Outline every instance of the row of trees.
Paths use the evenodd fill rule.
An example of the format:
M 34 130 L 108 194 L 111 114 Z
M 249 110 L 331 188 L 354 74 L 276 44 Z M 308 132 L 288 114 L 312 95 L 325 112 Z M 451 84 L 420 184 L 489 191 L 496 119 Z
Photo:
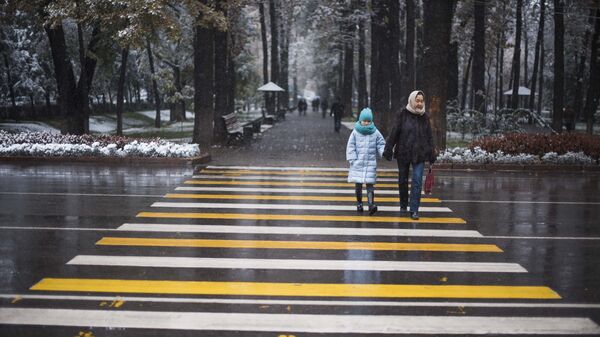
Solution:
M 587 119 L 590 133 L 600 93 L 599 36 L 599 1 L 523 0 L 385 0 L 286 0 L 225 1 L 203 0 L 75 0 L 10 1 L 0 4 L 0 55 L 2 95 L 17 104 L 14 97 L 43 95 L 48 106 L 54 96 L 68 121 L 65 131 L 71 133 L 88 132 L 89 96 L 112 103 L 115 92 L 118 132 L 122 132 L 123 101 L 141 101 L 144 92 L 156 108 L 155 126 L 160 127 L 160 106 L 171 104 L 171 120 L 185 119 L 186 103 L 192 105 L 195 113 L 194 141 L 205 147 L 224 138 L 221 115 L 235 111 L 235 101 L 252 96 L 257 84 L 273 81 L 288 91 L 276 97 L 266 97 L 267 110 L 287 108 L 290 93 L 294 99 L 306 88 L 316 91 L 323 98 L 341 97 L 349 116 L 354 106 L 371 106 L 376 112 L 379 127 L 386 133 L 395 112 L 402 109 L 411 90 L 423 89 L 439 147 L 445 147 L 447 102 L 466 110 L 471 109 L 482 113 L 520 106 L 541 113 L 547 106 L 552 113 L 554 130 L 561 131 L 563 106 L 573 110 L 576 117 Z M 525 103 L 515 94 L 505 100 L 503 92 L 521 86 L 529 87 L 533 93 Z
M 321 76 L 320 83 L 341 97 L 347 108 L 351 106 L 351 97 L 357 98 L 360 107 L 368 104 L 375 109 L 384 133 L 394 113 L 406 105 L 406 98 L 412 90 L 421 89 L 426 93 L 426 105 L 431 114 L 437 145 L 445 147 L 447 103 L 458 104 L 463 110 L 476 110 L 485 115 L 490 110 L 526 108 L 539 115 L 547 107 L 551 112 L 553 129 L 560 133 L 563 127 L 563 109 L 573 112 L 573 117 L 587 120 L 588 132 L 592 132 L 594 114 L 597 110 L 600 91 L 599 64 L 600 2 L 596 0 L 584 1 L 542 0 L 532 1 L 512 0 L 481 0 L 447 1 L 425 0 L 387 1 L 340 0 L 336 1 L 317 1 L 312 21 L 322 22 L 308 28 L 316 39 L 318 51 L 328 50 L 329 59 L 317 58 L 318 68 L 315 74 Z M 520 86 L 529 87 L 532 93 L 526 101 L 518 95 Z M 333 73 L 327 69 L 333 63 L 339 71 Z M 503 95 L 506 90 L 513 92 L 511 96 Z M 365 80 L 364 68 L 370 69 Z M 365 90 L 370 82 L 368 95 Z

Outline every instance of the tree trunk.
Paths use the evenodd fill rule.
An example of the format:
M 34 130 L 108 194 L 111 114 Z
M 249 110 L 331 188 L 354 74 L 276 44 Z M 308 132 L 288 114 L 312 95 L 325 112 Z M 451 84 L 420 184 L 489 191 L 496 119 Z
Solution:
M 265 84 L 269 82 L 269 74 L 268 70 L 269 66 L 268 45 L 266 30 L 264 7 L 263 1 L 259 0 L 259 9 L 261 29 L 261 35 L 263 55 L 263 83 Z M 268 92 L 264 92 L 264 96 L 266 108 L 269 113 L 272 113 L 272 105 L 270 96 Z M 264 116 L 264 109 L 263 111 L 263 118 Z
M 468 89 L 468 85 L 470 76 L 469 77 L 473 57 L 473 53 L 471 49 L 471 51 L 464 71 L 464 75 L 462 84 L 461 103 L 461 110 L 465 110 L 466 106 Z
M 194 86 L 195 90 L 194 97 L 194 108 L 195 116 L 194 123 L 193 142 L 199 145 L 201 150 L 206 153 L 210 152 L 211 143 L 213 136 L 214 107 L 213 89 L 214 81 L 214 41 L 213 28 L 209 28 L 200 26 L 196 26 L 194 40 Z
M 432 126 L 434 142 L 437 148 L 442 149 L 446 148 L 446 104 L 448 85 L 449 62 L 448 58 L 450 41 L 450 35 L 454 9 L 456 1 L 452 0 L 445 1 L 429 0 L 424 0 L 424 34 L 423 77 L 426 106 L 430 116 Z
M 536 85 L 537 85 L 538 69 L 540 66 L 539 60 L 540 56 L 540 49 L 543 43 L 544 37 L 545 8 L 545 0 L 540 0 L 540 19 L 539 26 L 535 48 L 534 59 L 533 71 L 531 81 L 531 94 L 529 98 L 529 105 L 528 103 L 529 110 L 534 111 L 534 104 Z
M 285 91 L 279 93 L 279 99 L 286 110 L 289 106 L 289 44 L 291 25 L 293 20 L 292 11 L 294 9 L 286 9 L 286 17 L 280 21 L 281 41 L 280 70 L 281 68 L 280 77 L 281 86 Z
M 474 109 L 485 114 L 487 109 L 486 109 L 485 82 L 485 22 L 486 0 L 479 0 L 474 2 L 474 21 L 473 52 L 472 90 L 474 97 Z
M 424 85 L 423 77 L 424 65 L 423 53 L 424 43 L 424 26 L 423 22 L 424 20 L 422 10 L 423 7 L 422 0 L 416 0 L 416 21 L 422 24 L 416 26 L 416 51 L 415 66 L 415 89 L 422 89 Z
M 511 108 L 514 110 L 518 108 L 519 98 L 518 92 L 520 73 L 520 59 L 521 49 L 520 47 L 521 43 L 522 17 L 521 13 L 523 4 L 522 0 L 517 0 L 516 23 L 516 33 L 514 51 L 512 66 L 512 85 Z
M 127 66 L 127 62 L 129 51 L 129 46 L 121 50 L 121 63 L 117 89 L 117 109 L 116 113 L 117 119 L 117 129 L 116 131 L 117 135 L 122 136 L 123 132 L 123 120 L 122 116 L 123 112 L 123 101 L 124 97 L 125 81 Z
M 280 86 L 279 69 L 279 44 L 278 23 L 279 17 L 275 2 L 275 0 L 269 0 L 270 29 L 271 31 L 271 81 Z M 277 96 L 273 95 L 273 113 L 280 109 L 281 102 L 275 98 Z
M 586 118 L 586 130 L 588 134 L 593 134 L 594 115 L 598 107 L 600 95 L 600 9 L 596 10 L 594 30 L 591 45 L 590 70 L 590 77 L 585 106 L 584 110 Z
M 373 109 L 379 117 L 378 129 L 386 136 L 392 123 L 392 117 L 390 111 L 390 91 L 391 77 L 390 70 L 391 66 L 390 57 L 389 39 L 390 35 L 389 27 L 390 19 L 390 7 L 387 1 L 373 2 L 373 16 L 371 26 L 372 36 L 371 34 L 373 51 L 371 58 L 371 104 Z
M 361 17 L 358 24 L 358 37 L 359 35 L 358 44 L 358 106 L 359 110 L 363 108 L 368 106 L 369 102 L 368 103 L 367 82 L 366 76 L 365 55 L 366 54 L 365 47 L 365 20 Z M 366 10 L 366 4 L 365 0 L 360 0 L 359 5 L 360 10 Z
M 228 58 L 228 70 L 227 74 L 228 80 L 228 103 L 227 112 L 232 114 L 235 110 L 235 104 L 236 84 L 237 80 L 236 73 L 236 66 L 234 58 L 232 51 L 234 45 L 230 48 Z M 233 38 L 231 38 L 232 44 L 233 42 Z
M 154 99 L 155 107 L 155 121 L 154 125 L 157 129 L 161 127 L 160 99 L 160 95 L 158 90 L 158 86 L 156 78 L 155 68 L 153 54 L 152 52 L 150 39 L 147 39 L 146 43 L 146 47 L 148 56 L 149 64 L 152 80 L 152 87 Z
M 81 91 L 80 100 L 81 112 L 83 120 L 84 133 L 89 133 L 89 117 L 90 113 L 89 104 L 89 99 L 88 97 L 89 89 L 87 85 L 87 81 L 80 81 L 80 93 Z M 82 24 L 78 22 L 77 25 L 78 45 L 79 49 L 79 57 L 81 69 L 80 75 L 83 79 L 87 77 L 86 64 L 86 52 L 84 43 L 83 32 Z M 76 0 L 76 4 L 80 3 Z
M 343 116 L 352 116 L 352 101 L 353 87 L 354 65 L 354 42 L 353 44 L 354 36 L 354 24 L 353 19 L 349 18 L 350 14 L 345 16 L 347 21 L 343 27 L 344 55 L 343 73 L 342 84 L 341 101 L 344 106 Z M 354 6 L 354 1 L 351 0 L 351 4 L 348 10 L 348 14 L 353 12 Z
M 406 102 L 403 105 L 402 96 L 403 98 L 402 89 L 402 79 L 400 71 L 399 57 L 400 49 L 400 21 L 399 23 L 400 7 L 399 0 L 394 0 L 389 2 L 390 9 L 389 10 L 390 15 L 389 30 L 389 59 L 391 71 L 390 86 L 391 113 L 390 118 L 394 115 L 402 110 Z
M 11 104 L 13 108 L 16 108 L 16 99 L 14 90 L 14 86 L 13 79 L 12 80 L 10 65 L 9 60 L 6 54 L 4 54 L 3 57 L 6 70 L 7 80 L 7 87 L 8 87 L 11 100 Z
M 564 8 L 562 0 L 554 0 L 554 20 L 555 24 L 554 35 L 554 72 L 553 95 L 553 103 L 552 128 L 557 132 L 562 132 L 562 115 L 564 104 Z
M 580 52 L 580 56 L 578 62 L 577 79 L 576 77 L 574 100 L 572 107 L 574 108 L 574 115 L 575 121 L 579 120 L 584 114 L 582 113 L 583 101 L 583 90 L 585 78 L 585 70 L 587 55 L 587 50 L 591 35 L 590 29 L 586 29 L 586 31 L 583 44 Z M 594 23 L 593 15 L 595 14 L 593 10 L 590 10 L 590 17 L 589 21 L 591 27 Z
M 75 80 L 72 66 L 67 53 L 67 48 L 62 23 L 54 27 L 46 26 L 45 29 L 48 36 L 53 60 L 59 98 L 60 108 L 61 112 L 65 114 L 67 118 L 66 129 L 62 133 L 77 134 L 83 134 L 85 130 L 83 120 L 80 112 L 78 108 L 79 104 L 77 96 Z
M 456 101 L 458 97 L 458 79 L 459 75 L 458 58 L 458 42 L 455 41 L 450 44 L 449 61 L 448 97 L 447 101 Z
M 215 55 L 214 62 L 215 101 L 214 104 L 215 108 L 214 119 L 214 135 L 213 140 L 215 144 L 226 142 L 226 127 L 222 116 L 227 114 L 228 101 L 227 74 L 227 63 L 229 51 L 228 50 L 227 32 L 216 30 L 214 34 L 214 51 Z M 226 8 L 221 8 L 226 15 Z M 218 8 L 221 7 L 218 3 Z
M 504 54 L 504 31 L 503 29 L 501 33 L 500 46 L 500 59 L 499 80 L 499 106 L 501 109 L 504 108 Z
M 415 75 L 415 58 L 414 54 L 415 50 L 415 27 L 416 23 L 415 18 L 415 0 L 405 0 L 406 8 L 406 45 L 405 43 L 406 62 L 407 94 L 415 90 L 416 90 Z

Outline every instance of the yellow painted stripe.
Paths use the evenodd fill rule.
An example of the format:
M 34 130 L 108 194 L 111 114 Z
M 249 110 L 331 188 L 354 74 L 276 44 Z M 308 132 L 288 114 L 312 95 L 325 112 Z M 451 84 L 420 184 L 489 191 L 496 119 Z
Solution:
M 448 285 L 374 284 L 335 284 L 301 283 L 245 282 L 176 281 L 156 280 L 85 279 L 77 278 L 44 278 L 29 289 L 41 291 L 65 291 L 88 292 L 121 293 L 174 294 L 203 295 L 273 296 L 304 296 L 327 297 L 360 297 L 383 298 L 467 298 L 490 299 L 561 299 L 559 295 L 548 287 L 540 286 L 501 286 L 479 285 Z
M 204 169 L 199 172 L 209 174 L 223 174 L 232 176 L 249 175 L 292 175 L 315 176 L 347 176 L 349 172 L 345 171 L 321 171 L 303 170 L 281 171 L 274 171 L 252 170 L 224 170 Z M 394 172 L 378 172 L 376 176 L 383 177 L 398 177 L 398 174 Z
M 289 200 L 312 201 L 343 201 L 356 202 L 356 196 L 320 196 L 298 195 L 254 195 L 232 194 L 190 194 L 168 193 L 163 197 L 168 198 L 195 199 L 216 199 L 257 200 Z M 399 202 L 399 197 L 383 197 L 377 196 L 376 201 L 378 202 Z M 442 201 L 438 198 L 421 198 L 421 203 L 439 203 Z
M 216 180 L 188 180 L 184 182 L 185 184 L 208 185 L 249 185 L 272 186 L 300 186 L 323 187 L 353 187 L 356 185 L 353 183 L 345 183 L 323 182 L 281 182 L 259 181 L 238 181 Z M 398 184 L 386 183 L 381 183 L 374 186 L 379 188 L 383 187 L 396 187 L 397 189 Z
M 165 212 L 139 212 L 136 217 L 151 218 L 172 218 L 195 219 L 226 219 L 249 220 L 280 220 L 289 221 L 293 220 L 306 221 L 333 221 L 356 222 L 374 222 L 397 223 L 430 223 L 453 224 L 464 224 L 467 222 L 460 218 L 421 217 L 419 220 L 413 220 L 409 217 L 393 217 L 371 216 L 338 216 L 304 215 L 280 214 L 263 214 L 241 213 L 187 213 Z
M 458 252 L 503 252 L 498 246 L 490 244 L 452 244 L 430 243 L 401 243 L 377 242 L 305 241 L 283 241 L 261 240 L 218 240 L 196 239 L 178 239 L 144 238 L 108 237 L 104 237 L 95 244 L 99 245 L 122 246 L 142 246 L 165 247 L 186 247 L 209 248 L 240 248 L 263 249 L 309 249 L 332 250 L 366 250 L 389 251 L 435 251 Z

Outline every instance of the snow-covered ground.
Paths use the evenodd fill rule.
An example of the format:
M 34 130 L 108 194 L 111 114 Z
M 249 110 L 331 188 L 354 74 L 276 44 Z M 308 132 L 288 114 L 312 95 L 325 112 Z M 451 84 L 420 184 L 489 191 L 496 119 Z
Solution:
M 31 122 L 19 123 L 9 123 L 11 122 L 4 123 L 0 123 L 0 130 L 4 130 L 8 132 L 14 133 L 23 132 L 47 132 L 55 134 L 59 134 L 61 131 L 45 123 L 41 122 L 35 122 L 29 121 Z

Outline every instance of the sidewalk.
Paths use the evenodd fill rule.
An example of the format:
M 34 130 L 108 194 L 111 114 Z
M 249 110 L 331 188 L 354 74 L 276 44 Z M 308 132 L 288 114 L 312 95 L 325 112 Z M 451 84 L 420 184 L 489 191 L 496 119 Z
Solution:
M 277 123 L 267 132 L 262 135 L 261 139 L 254 140 L 250 146 L 242 147 L 213 147 L 210 152 L 212 159 L 210 165 L 276 166 L 319 167 L 341 167 L 348 166 L 345 157 L 346 144 L 351 131 L 343 126 L 338 134 L 334 131 L 333 118 L 328 115 L 323 120 L 321 112 L 308 111 L 306 116 L 298 116 L 297 110 L 287 114 L 285 120 Z M 382 159 L 379 163 L 381 167 L 393 168 L 397 165 Z

